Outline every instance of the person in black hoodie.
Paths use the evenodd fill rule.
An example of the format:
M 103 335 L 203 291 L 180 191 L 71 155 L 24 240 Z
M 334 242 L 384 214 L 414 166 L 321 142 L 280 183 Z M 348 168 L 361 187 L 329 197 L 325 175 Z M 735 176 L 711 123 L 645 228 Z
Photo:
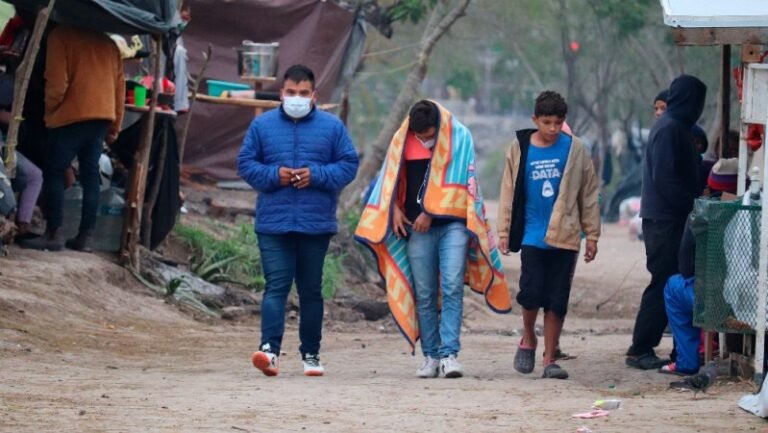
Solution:
M 706 85 L 697 78 L 689 75 L 680 75 L 670 85 L 666 111 L 656 122 L 651 130 L 643 164 L 642 205 L 641 214 L 648 269 L 652 277 L 650 284 L 644 291 L 634 327 L 632 343 L 626 354 L 626 365 L 641 369 L 656 369 L 668 362 L 659 358 L 653 349 L 659 344 L 667 322 L 664 300 L 664 287 L 669 278 L 678 272 L 678 253 L 687 215 L 692 209 L 694 200 L 699 194 L 698 158 L 693 143 L 692 128 L 702 113 L 706 94 Z

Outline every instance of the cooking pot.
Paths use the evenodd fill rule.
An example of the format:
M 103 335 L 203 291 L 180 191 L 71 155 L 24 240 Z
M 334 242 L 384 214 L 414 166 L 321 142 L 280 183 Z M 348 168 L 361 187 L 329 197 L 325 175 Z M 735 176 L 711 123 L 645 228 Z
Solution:
M 242 46 L 237 48 L 238 54 L 238 72 L 241 77 L 254 79 L 261 78 L 274 78 L 277 73 L 277 63 L 279 48 L 279 43 L 257 43 L 247 40 L 242 42 Z

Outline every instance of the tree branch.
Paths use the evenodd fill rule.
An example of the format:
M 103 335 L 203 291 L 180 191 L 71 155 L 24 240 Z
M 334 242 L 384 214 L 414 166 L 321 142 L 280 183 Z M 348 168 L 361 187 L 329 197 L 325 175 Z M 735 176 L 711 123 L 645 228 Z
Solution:
M 398 95 L 384 124 L 368 152 L 366 152 L 356 178 L 343 192 L 341 200 L 340 213 L 358 205 L 360 193 L 367 187 L 383 162 L 389 144 L 394 134 L 416 98 L 420 86 L 426 76 L 428 62 L 432 51 L 435 45 L 459 18 L 464 16 L 471 0 L 461 0 L 445 13 L 451 1 L 447 0 L 441 0 L 432 11 L 422 36 L 416 62 L 409 73 L 405 84 Z

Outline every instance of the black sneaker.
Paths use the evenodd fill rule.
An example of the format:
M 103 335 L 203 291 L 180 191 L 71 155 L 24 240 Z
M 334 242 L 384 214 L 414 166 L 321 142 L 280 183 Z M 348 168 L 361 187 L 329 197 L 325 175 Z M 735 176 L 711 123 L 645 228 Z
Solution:
M 324 376 L 324 368 L 320 362 L 319 354 L 303 354 L 302 358 L 304 369 L 304 376 Z
M 653 353 L 647 353 L 647 354 L 636 356 L 626 356 L 625 363 L 627 366 L 643 370 L 656 370 L 669 363 L 671 361 L 668 359 L 661 359 Z

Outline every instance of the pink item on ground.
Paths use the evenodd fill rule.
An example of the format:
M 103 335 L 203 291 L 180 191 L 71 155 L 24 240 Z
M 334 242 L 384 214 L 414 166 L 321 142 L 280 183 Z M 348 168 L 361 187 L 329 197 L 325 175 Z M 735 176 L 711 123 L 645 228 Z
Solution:
M 607 416 L 611 413 L 607 410 L 603 410 L 597 409 L 599 410 L 593 410 L 589 412 L 577 413 L 572 415 L 573 418 L 586 419 L 592 419 Z

